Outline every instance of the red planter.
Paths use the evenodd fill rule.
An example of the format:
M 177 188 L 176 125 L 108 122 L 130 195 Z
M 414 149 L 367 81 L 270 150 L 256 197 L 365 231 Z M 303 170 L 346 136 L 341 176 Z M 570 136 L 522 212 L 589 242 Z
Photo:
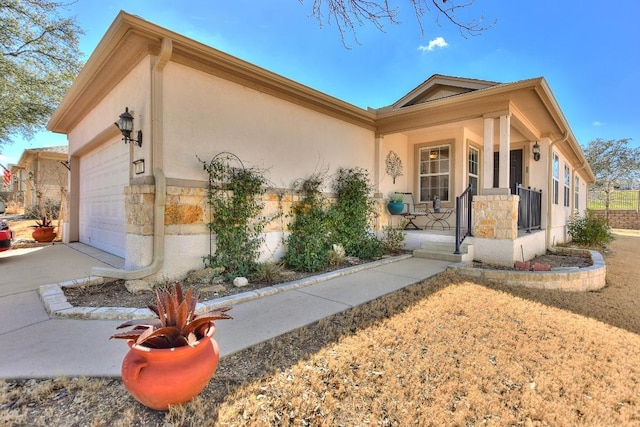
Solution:
M 187 346 L 168 349 L 152 349 L 135 344 L 132 340 L 128 341 L 130 349 L 123 361 L 121 372 L 124 385 L 134 398 L 144 405 L 157 410 L 167 410 L 169 405 L 187 402 L 200 393 L 205 387 L 217 369 L 219 358 L 219 347 L 213 336 L 216 327 L 212 323 L 206 337 L 202 339 L 193 347 Z
M 32 233 L 32 238 L 38 242 L 52 242 L 56 236 L 55 227 L 36 227 Z

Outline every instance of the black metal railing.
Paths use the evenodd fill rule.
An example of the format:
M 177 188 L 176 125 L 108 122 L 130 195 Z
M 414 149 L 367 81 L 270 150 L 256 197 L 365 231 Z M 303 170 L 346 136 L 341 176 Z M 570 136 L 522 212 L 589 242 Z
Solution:
M 520 197 L 518 209 L 518 230 L 527 230 L 527 233 L 530 233 L 532 229 L 541 229 L 542 203 L 542 190 L 538 190 L 524 187 L 518 184 L 516 188 L 518 196 Z
M 455 229 L 456 237 L 455 253 L 453 254 L 460 255 L 460 246 L 461 244 L 467 236 L 472 236 L 472 203 L 473 195 L 471 183 L 468 187 L 460 196 L 456 197 L 456 231 Z

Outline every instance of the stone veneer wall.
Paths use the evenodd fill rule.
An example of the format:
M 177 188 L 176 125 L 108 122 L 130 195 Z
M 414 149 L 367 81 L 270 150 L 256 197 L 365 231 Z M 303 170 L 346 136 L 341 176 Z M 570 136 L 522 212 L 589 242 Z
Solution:
M 473 222 L 472 227 L 474 236 L 481 238 L 509 239 L 512 240 L 516 238 L 518 233 L 518 224 L 517 226 L 519 196 L 515 195 L 487 195 L 485 196 L 474 196 L 473 201 Z
M 637 210 L 609 210 L 609 225 L 614 228 L 627 229 L 640 229 L 640 212 Z M 595 216 L 599 218 L 605 218 L 605 210 L 593 210 Z
M 569 248 L 555 248 L 558 254 L 590 256 L 593 265 L 583 268 L 560 268 L 549 271 L 516 271 L 483 269 L 461 264 L 449 267 L 459 273 L 468 277 L 484 279 L 514 286 L 520 286 L 532 288 L 573 292 L 583 292 L 601 289 L 606 285 L 606 266 L 602 255 L 597 251 Z
M 203 188 L 172 186 L 167 186 L 167 197 L 165 207 L 165 234 L 173 235 L 209 234 L 207 225 L 210 220 L 210 211 L 207 201 L 207 190 Z M 154 188 L 152 184 L 125 187 L 125 204 L 127 233 L 143 235 L 153 235 Z M 272 189 L 263 195 L 264 208 L 262 215 L 270 220 L 264 229 L 265 233 L 287 231 L 289 222 L 294 218 L 290 215 L 292 205 L 302 198 L 291 190 Z M 325 194 L 326 198 L 330 203 L 333 199 L 333 195 Z

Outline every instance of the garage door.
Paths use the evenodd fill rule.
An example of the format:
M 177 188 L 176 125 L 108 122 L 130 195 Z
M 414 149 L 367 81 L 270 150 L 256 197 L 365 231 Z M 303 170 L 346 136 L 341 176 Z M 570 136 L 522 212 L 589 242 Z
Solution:
M 126 239 L 124 189 L 128 185 L 129 165 L 129 147 L 120 141 L 115 141 L 80 157 L 79 241 L 121 257 L 125 257 L 125 243 Z

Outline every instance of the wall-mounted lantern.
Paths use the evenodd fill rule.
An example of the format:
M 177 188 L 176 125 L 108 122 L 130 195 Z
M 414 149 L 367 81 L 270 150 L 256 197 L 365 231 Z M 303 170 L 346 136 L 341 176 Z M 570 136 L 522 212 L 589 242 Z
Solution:
M 533 146 L 532 148 L 533 156 L 535 161 L 539 161 L 540 159 L 540 146 L 537 141 Z
M 133 122 L 134 118 L 129 112 L 128 107 L 126 107 L 125 112 L 120 115 L 118 122 L 113 123 L 121 132 L 123 136 L 123 140 L 127 143 L 131 142 L 133 144 L 141 148 L 142 142 L 142 131 L 138 129 L 137 135 L 137 139 L 130 138 L 133 131 Z

